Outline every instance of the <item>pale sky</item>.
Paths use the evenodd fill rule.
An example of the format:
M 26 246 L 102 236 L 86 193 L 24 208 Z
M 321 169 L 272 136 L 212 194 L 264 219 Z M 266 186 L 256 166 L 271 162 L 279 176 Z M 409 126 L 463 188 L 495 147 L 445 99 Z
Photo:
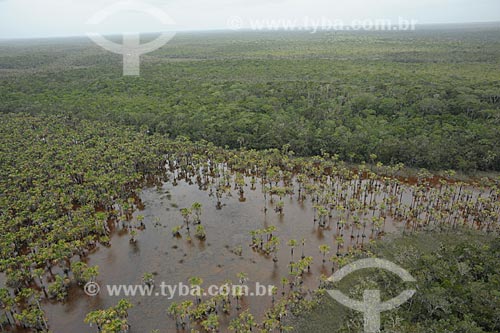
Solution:
M 236 27 L 250 28 L 254 20 L 288 20 L 299 26 L 306 22 L 336 21 L 341 20 L 348 25 L 354 20 L 377 19 L 389 19 L 397 22 L 399 17 L 410 20 L 416 20 L 420 23 L 451 23 L 500 21 L 500 0 L 213 0 L 209 1 L 195 0 L 153 0 L 143 1 L 156 7 L 167 14 L 176 24 L 167 26 L 147 14 L 134 12 L 121 12 L 109 17 L 99 25 L 92 26 L 86 23 L 92 16 L 111 4 L 120 2 L 116 0 L 0 0 L 0 38 L 54 37 L 59 36 L 79 36 L 91 31 L 105 34 L 135 32 L 149 32 L 173 30 L 201 30 L 224 29 L 234 26 L 236 20 Z

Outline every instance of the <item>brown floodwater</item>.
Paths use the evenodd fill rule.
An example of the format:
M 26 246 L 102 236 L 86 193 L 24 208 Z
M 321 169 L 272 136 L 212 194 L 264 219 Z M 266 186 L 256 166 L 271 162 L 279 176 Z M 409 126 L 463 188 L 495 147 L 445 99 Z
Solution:
M 238 283 L 237 273 L 242 272 L 247 274 L 249 287 L 258 282 L 264 285 L 276 285 L 281 295 L 281 277 L 289 277 L 290 248 L 286 244 L 289 239 L 297 239 L 300 243 L 295 250 L 294 259 L 299 259 L 302 251 L 300 241 L 306 238 L 305 255 L 314 257 L 314 263 L 304 281 L 306 289 L 312 290 L 318 287 L 320 274 L 331 275 L 331 263 L 327 261 L 324 265 L 318 247 L 322 244 L 330 245 L 333 253 L 336 249 L 336 220 L 334 215 L 329 229 L 323 230 L 313 223 L 313 209 L 310 197 L 303 202 L 297 202 L 297 195 L 284 197 L 284 216 L 277 214 L 268 202 L 268 211 L 264 214 L 264 199 L 260 183 L 251 191 L 249 179 L 245 188 L 245 201 L 241 203 L 237 189 L 232 191 L 232 197 L 224 196 L 222 210 L 216 210 L 216 198 L 199 189 L 197 184 L 190 185 L 181 180 L 176 187 L 169 181 L 160 188 L 145 188 L 140 196 L 145 209 L 136 212 L 133 216 L 143 215 L 146 229 L 138 232 L 136 244 L 130 244 L 128 231 L 119 224 L 111 234 L 111 247 L 100 247 L 88 257 L 88 265 L 98 265 L 100 271 L 97 281 L 101 286 L 101 295 L 94 297 L 86 296 L 82 289 L 76 286 L 71 287 L 67 302 L 45 302 L 44 306 L 51 330 L 56 333 L 83 333 L 98 331 L 84 323 L 85 316 L 90 311 L 115 305 L 120 297 L 106 296 L 105 285 L 120 284 L 141 284 L 144 272 L 154 272 L 157 285 L 162 281 L 175 286 L 181 282 L 187 284 L 190 277 L 197 276 L 204 280 L 203 286 L 214 284 L 219 285 L 228 280 Z M 167 316 L 167 310 L 172 301 L 164 297 L 143 297 L 137 296 L 130 299 L 134 306 L 129 312 L 130 333 L 147 333 L 154 329 L 164 332 L 176 332 L 175 321 Z M 200 241 L 193 236 L 190 243 L 186 238 L 186 230 L 182 229 L 182 238 L 172 238 L 171 228 L 184 224 L 179 209 L 191 206 L 193 202 L 199 202 L 203 205 L 201 218 L 207 234 L 206 241 Z M 250 231 L 264 228 L 272 225 L 277 227 L 276 235 L 280 237 L 281 243 L 277 262 L 252 250 Z M 248 308 L 259 320 L 272 304 L 272 297 L 248 297 L 243 298 L 243 309 Z M 385 232 L 393 232 L 401 228 L 388 217 Z M 221 316 L 221 332 L 227 332 L 227 324 L 232 317 Z M 244 250 L 241 257 L 230 251 L 239 245 Z M 345 231 L 346 248 L 351 244 L 350 231 Z M 236 313 L 233 302 L 232 316 Z

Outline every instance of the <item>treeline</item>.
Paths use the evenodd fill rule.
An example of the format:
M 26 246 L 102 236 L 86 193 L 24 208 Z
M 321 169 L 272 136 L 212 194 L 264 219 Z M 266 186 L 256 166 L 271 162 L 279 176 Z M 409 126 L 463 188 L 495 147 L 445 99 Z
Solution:
M 0 78 L 0 112 L 65 113 L 85 118 L 115 121 L 122 124 L 147 127 L 151 132 L 206 140 L 222 146 L 264 149 L 289 145 L 296 154 L 306 156 L 327 152 L 351 162 L 370 161 L 370 154 L 376 154 L 379 161 L 387 164 L 402 163 L 412 167 L 423 167 L 431 169 L 500 170 L 500 81 L 498 77 L 498 63 L 500 59 L 500 30 L 491 28 L 479 40 L 476 33 L 464 31 L 406 34 L 379 33 L 375 34 L 319 34 L 308 39 L 303 34 L 261 33 L 237 35 L 221 34 L 207 36 L 183 35 L 164 48 L 143 58 L 141 78 L 122 78 L 120 59 L 80 41 L 54 44 L 54 60 L 47 62 L 52 50 L 44 45 L 40 60 L 16 69 L 16 52 L 24 59 L 36 58 L 37 47 L 11 47 L 6 57 L 0 59 L 0 68 L 9 68 L 8 75 Z M 205 54 L 201 45 L 206 45 L 206 37 L 209 41 Z M 66 48 L 69 55 L 61 56 Z

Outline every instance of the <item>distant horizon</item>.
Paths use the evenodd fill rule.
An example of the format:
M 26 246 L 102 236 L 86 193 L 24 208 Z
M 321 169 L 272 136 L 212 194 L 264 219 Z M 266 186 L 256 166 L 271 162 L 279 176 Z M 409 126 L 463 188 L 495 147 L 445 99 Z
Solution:
M 320 0 L 215 0 L 208 2 L 203 0 L 30 0 L 0 0 L 0 39 L 30 39 L 76 37 L 83 36 L 89 31 L 105 35 L 123 34 L 129 32 L 147 33 L 156 31 L 199 32 L 252 29 L 273 28 L 309 27 L 332 26 L 340 22 L 343 27 L 352 26 L 359 22 L 387 20 L 396 23 L 400 20 L 416 22 L 423 25 L 471 24 L 500 22 L 500 1 L 496 0 L 422 0 L 358 0 L 342 1 Z
M 248 33 L 249 32 L 273 32 L 308 33 L 308 30 L 292 29 L 265 29 L 255 30 L 251 28 L 243 28 L 238 30 L 234 30 L 224 27 L 225 28 L 191 29 L 172 30 L 154 31 L 150 31 L 140 32 L 141 35 L 148 35 L 159 34 L 163 32 L 188 33 L 200 33 L 223 32 L 232 33 L 236 34 L 242 32 Z M 467 26 L 480 25 L 485 26 L 497 24 L 500 29 L 500 20 L 496 21 L 475 21 L 453 22 L 444 22 L 416 23 L 416 26 L 422 27 L 445 26 Z M 87 34 L 69 34 L 67 35 L 35 36 L 19 37 L 0 37 L 0 41 L 12 41 L 35 40 L 61 39 L 72 38 L 88 38 Z M 395 32 L 388 30 L 359 30 L 340 29 L 331 31 L 346 32 Z M 124 33 L 116 32 L 109 33 L 103 33 L 104 36 L 122 36 Z M 321 30 L 316 33 L 329 32 L 325 30 Z M 397 31 L 401 33 L 405 31 Z

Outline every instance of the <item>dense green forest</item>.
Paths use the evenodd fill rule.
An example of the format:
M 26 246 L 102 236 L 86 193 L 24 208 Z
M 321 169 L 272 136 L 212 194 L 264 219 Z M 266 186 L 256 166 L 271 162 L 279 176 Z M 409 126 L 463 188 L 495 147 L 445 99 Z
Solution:
M 280 148 L 288 143 L 297 155 L 309 156 L 326 152 L 339 155 L 340 159 L 353 162 L 370 161 L 370 154 L 376 154 L 381 162 L 433 169 L 500 170 L 500 27 L 487 25 L 462 28 L 427 28 L 411 32 L 333 32 L 309 33 L 257 32 L 180 34 L 163 48 L 143 57 L 140 78 L 122 77 L 121 56 L 109 54 L 85 39 L 72 39 L 0 42 L 0 111 L 71 115 L 90 119 L 107 120 L 137 127 L 146 126 L 151 132 L 206 140 L 219 146 L 257 148 Z
M 433 231 L 410 236 L 393 238 L 376 244 L 369 251 L 379 258 L 385 258 L 408 268 L 413 276 L 419 281 L 416 286 L 417 292 L 412 301 L 397 309 L 382 314 L 383 325 L 380 332 L 389 333 L 491 333 L 500 331 L 500 274 L 497 268 L 500 254 L 500 239 L 479 233 L 466 231 L 445 232 Z M 363 327 L 362 315 L 345 309 L 329 297 L 325 297 L 322 302 L 306 315 L 307 320 L 302 320 L 296 324 L 296 332 L 361 332 Z M 335 285 L 340 289 L 350 291 L 353 297 L 360 299 L 360 290 L 370 287 L 378 288 L 382 286 L 385 299 L 394 297 L 407 287 L 398 279 L 388 273 L 384 274 L 379 271 L 361 272 L 347 283 Z M 364 287 L 354 288 L 356 284 Z

